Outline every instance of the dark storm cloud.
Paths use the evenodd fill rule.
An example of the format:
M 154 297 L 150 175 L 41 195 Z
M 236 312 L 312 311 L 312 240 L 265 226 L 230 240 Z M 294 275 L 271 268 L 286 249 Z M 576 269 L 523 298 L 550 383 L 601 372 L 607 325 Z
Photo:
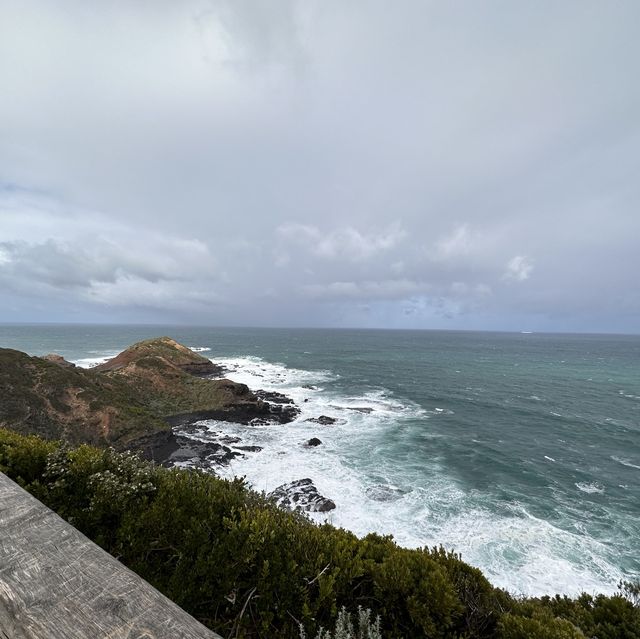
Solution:
M 117 309 L 117 319 L 173 319 L 211 323 L 397 326 L 603 330 L 637 330 L 640 308 L 635 276 L 640 266 L 639 166 L 640 136 L 640 86 L 636 80 L 638 4 L 634 2 L 484 3 L 282 2 L 226 1 L 80 3 L 5 2 L 0 12 L 0 79 L 5 97 L 0 103 L 0 295 L 5 299 L 2 321 L 40 319 L 43 302 L 59 318 L 72 303 L 76 320 Z

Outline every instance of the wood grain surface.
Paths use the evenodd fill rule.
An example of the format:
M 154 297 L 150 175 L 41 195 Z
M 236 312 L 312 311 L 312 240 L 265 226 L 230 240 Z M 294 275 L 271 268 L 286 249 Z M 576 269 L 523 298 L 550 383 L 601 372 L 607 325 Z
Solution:
M 0 472 L 0 639 L 209 639 L 220 638 L 103 550 Z

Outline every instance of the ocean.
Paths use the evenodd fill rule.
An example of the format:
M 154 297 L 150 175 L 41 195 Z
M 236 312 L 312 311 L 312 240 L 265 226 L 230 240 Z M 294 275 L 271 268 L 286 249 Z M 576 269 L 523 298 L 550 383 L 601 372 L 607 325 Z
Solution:
M 90 366 L 142 339 L 167 334 L 227 367 L 229 377 L 257 389 L 276 390 L 291 396 L 302 411 L 297 421 L 286 425 L 248 426 L 208 421 L 209 431 L 241 436 L 244 444 L 263 447 L 261 452 L 249 453 L 217 471 L 225 477 L 242 476 L 257 490 L 270 491 L 284 482 L 309 476 L 323 495 L 335 501 L 337 510 L 312 516 L 363 535 L 371 531 L 390 535 L 407 547 L 443 545 L 482 570 L 495 585 L 528 595 L 614 592 L 620 579 L 640 578 L 640 336 L 417 331 L 217 328 L 163 326 L 0 325 L 0 345 L 36 354 L 55 352 L 80 365 Z M 326 426 L 304 420 L 324 414 L 338 421 Z M 311 449 L 301 444 L 314 436 L 323 444 Z

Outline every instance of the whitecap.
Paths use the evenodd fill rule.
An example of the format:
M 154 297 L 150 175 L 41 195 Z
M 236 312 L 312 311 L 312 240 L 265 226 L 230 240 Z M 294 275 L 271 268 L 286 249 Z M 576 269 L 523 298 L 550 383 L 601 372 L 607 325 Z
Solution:
M 189 346 L 190 350 L 197 353 L 202 352 L 206 352 L 211 351 L 211 347 L 193 346 Z
M 629 399 L 640 400 L 640 396 L 633 394 L 624 392 L 623 390 L 619 390 L 618 392 L 620 396 L 624 397 Z
M 605 489 L 600 485 L 596 483 L 576 482 L 575 485 L 580 491 L 590 494 L 594 494 L 595 493 L 600 494 L 604 493 Z
M 455 415 L 454 411 L 444 408 L 436 407 L 431 411 L 427 411 L 425 412 L 429 415 L 436 415 L 440 416 L 445 415 Z
M 624 466 L 640 470 L 640 465 L 635 464 L 630 461 L 631 460 L 621 458 L 616 456 L 611 456 L 611 460 L 612 459 L 617 462 Z

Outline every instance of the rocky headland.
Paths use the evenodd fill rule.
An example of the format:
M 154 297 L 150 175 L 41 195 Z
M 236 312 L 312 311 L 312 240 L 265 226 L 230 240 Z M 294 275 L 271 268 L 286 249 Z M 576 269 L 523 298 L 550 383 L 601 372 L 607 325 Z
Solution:
M 0 349 L 0 428 L 7 428 L 24 435 L 35 434 L 47 439 L 63 440 L 72 445 L 84 444 L 138 452 L 145 457 L 167 465 L 183 465 L 210 470 L 229 464 L 232 460 L 262 450 L 259 446 L 245 445 L 240 437 L 214 432 L 202 420 L 213 420 L 243 424 L 248 427 L 271 424 L 285 424 L 297 418 L 301 411 L 289 397 L 274 391 L 250 390 L 248 386 L 223 378 L 224 369 L 167 336 L 136 343 L 104 363 L 89 369 L 78 367 L 57 354 L 35 357 L 10 349 Z M 320 495 L 310 479 L 301 479 L 279 487 L 272 496 L 282 507 L 323 513 L 336 507 L 332 501 Z M 337 419 L 323 415 L 310 421 L 324 426 L 336 423 Z M 318 438 L 313 438 L 303 444 L 310 449 L 322 443 Z
M 37 358 L 12 349 L 0 349 L 0 426 L 25 434 L 36 434 L 48 439 L 62 439 L 74 445 L 83 443 L 139 451 L 148 457 L 163 461 L 180 448 L 181 442 L 172 431 L 174 425 L 187 425 L 201 419 L 215 419 L 246 424 L 291 422 L 299 412 L 291 400 L 277 394 L 264 394 L 265 399 L 244 385 L 219 377 L 224 371 L 217 365 L 167 336 L 137 343 L 103 364 L 90 369 L 77 367 L 55 354 Z

